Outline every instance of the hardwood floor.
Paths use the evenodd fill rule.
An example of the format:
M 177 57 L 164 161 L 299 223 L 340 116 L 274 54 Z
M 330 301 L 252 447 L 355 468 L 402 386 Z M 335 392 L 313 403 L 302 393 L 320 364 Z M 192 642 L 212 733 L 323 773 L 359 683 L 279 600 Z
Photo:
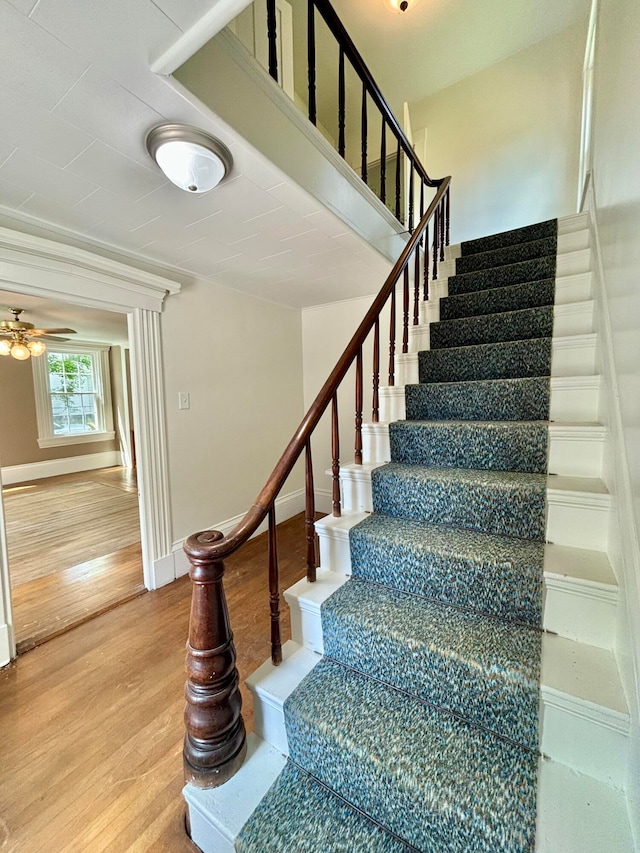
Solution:
M 165 587 L 129 602 L 33 650 L 0 671 L 0 850 L 4 853 L 75 853 L 169 851 L 180 853 L 196 850 L 183 831 L 182 766 L 184 651 L 188 625 L 190 590 L 189 578 L 183 578 Z M 236 645 L 241 681 L 269 656 L 269 618 L 266 535 L 251 541 L 227 563 L 225 585 Z M 305 574 L 306 546 L 303 515 L 278 526 L 282 590 Z M 243 684 L 243 713 L 249 732 L 254 727 L 251 700 Z M 283 640 L 290 637 L 289 612 L 283 601 L 282 614 Z
M 143 580 L 135 472 L 124 468 L 111 468 L 54 477 L 4 488 L 14 621 L 18 651 L 23 652 L 119 604 L 145 592 Z

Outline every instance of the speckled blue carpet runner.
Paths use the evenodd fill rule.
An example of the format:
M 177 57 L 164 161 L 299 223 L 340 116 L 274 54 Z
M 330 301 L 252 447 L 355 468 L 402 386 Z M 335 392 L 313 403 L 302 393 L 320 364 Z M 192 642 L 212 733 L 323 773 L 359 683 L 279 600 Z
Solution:
M 440 323 L 431 326 L 431 350 L 419 354 L 420 384 L 406 387 L 407 420 L 390 425 L 391 462 L 372 471 L 374 512 L 350 532 L 353 577 L 323 604 L 322 612 L 325 656 L 286 701 L 285 714 L 291 760 L 241 833 L 235 847 L 243 853 L 296 853 L 417 850 L 426 853 L 532 853 L 535 847 L 540 641 L 551 350 L 557 233 L 556 220 L 463 244 L 447 298 L 440 300 Z

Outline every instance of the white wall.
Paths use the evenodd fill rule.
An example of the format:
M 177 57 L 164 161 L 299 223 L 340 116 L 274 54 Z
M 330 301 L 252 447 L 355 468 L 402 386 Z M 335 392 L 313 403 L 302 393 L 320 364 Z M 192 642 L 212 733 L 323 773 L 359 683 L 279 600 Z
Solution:
M 302 310 L 303 363 L 304 371 L 304 404 L 306 409 L 310 406 L 360 324 L 384 282 L 380 281 L 376 283 L 376 292 L 370 296 L 310 308 Z M 331 478 L 325 473 L 331 466 L 331 428 L 330 407 L 315 432 L 312 445 L 314 461 L 314 483 L 319 502 L 319 509 L 326 512 L 330 510 Z M 355 367 L 351 367 L 339 389 L 338 402 L 340 429 L 340 464 L 354 463 L 355 437 Z M 373 333 L 367 339 L 363 348 L 363 423 L 371 423 L 372 417 Z M 388 385 L 389 351 L 389 305 L 381 312 L 380 327 L 380 386 Z M 402 284 L 396 290 L 396 355 L 402 352 L 403 314 Z
M 174 541 L 243 513 L 251 506 L 302 417 L 302 354 L 300 312 L 278 306 L 205 281 L 194 281 L 166 302 L 162 320 L 171 503 Z M 295 470 L 283 490 L 283 494 L 302 488 L 301 475 Z M 181 390 L 190 394 L 190 410 L 178 411 L 178 394 Z
M 373 296 L 304 309 L 302 315 L 304 398 L 305 409 L 309 408 L 373 301 Z M 312 442 L 314 469 L 314 483 L 320 510 L 327 513 L 330 509 L 331 478 L 324 473 L 331 467 L 331 423 L 328 413 L 316 429 Z M 352 368 L 343 382 L 338 395 L 338 408 L 340 423 L 340 464 L 352 463 L 354 459 L 355 435 L 354 423 L 355 407 L 355 370 Z M 370 406 L 371 346 L 367 346 L 364 355 L 365 422 L 371 420 Z M 382 361 L 386 368 L 386 362 L 383 356 Z
M 614 456 L 607 474 L 616 495 L 620 525 L 610 553 L 623 595 L 618 640 L 618 652 L 632 715 L 634 737 L 629 773 L 631 803 L 637 842 L 640 848 L 640 552 L 638 544 L 640 525 L 640 159 L 640 99 L 637 94 L 640 75 L 640 6 L 636 0 L 600 0 L 597 30 L 594 87 L 593 162 L 595 211 L 602 253 L 602 274 L 606 298 L 615 372 L 614 398 L 610 411 Z
M 582 87 L 581 75 L 587 24 L 585 20 L 431 96 L 410 105 L 412 127 L 416 132 L 425 127 L 427 132 L 426 163 L 430 174 L 437 176 L 452 175 L 451 206 L 451 240 L 457 242 L 575 212 L 577 189 Z

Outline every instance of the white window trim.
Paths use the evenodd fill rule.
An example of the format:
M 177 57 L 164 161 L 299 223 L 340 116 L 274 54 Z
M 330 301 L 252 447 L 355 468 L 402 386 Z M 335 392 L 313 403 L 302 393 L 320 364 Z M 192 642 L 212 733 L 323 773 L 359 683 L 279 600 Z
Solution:
M 73 435 L 55 435 L 53 429 L 53 420 L 51 407 L 46 355 L 31 359 L 33 369 L 38 439 L 38 445 L 40 449 L 70 445 L 76 445 L 113 440 L 115 436 L 110 385 L 109 352 L 111 347 L 107 344 L 84 343 L 76 341 L 49 347 L 53 352 L 60 351 L 72 353 L 91 353 L 97 355 L 97 368 L 95 378 L 99 418 L 104 430 Z

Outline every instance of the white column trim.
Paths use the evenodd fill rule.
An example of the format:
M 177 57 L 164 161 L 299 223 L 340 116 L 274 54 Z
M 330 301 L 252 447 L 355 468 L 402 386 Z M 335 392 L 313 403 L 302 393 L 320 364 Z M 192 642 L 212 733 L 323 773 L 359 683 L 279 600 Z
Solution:
M 161 352 L 160 313 L 143 309 L 136 309 L 128 316 L 131 353 L 131 370 L 134 426 L 140 502 L 141 536 L 145 585 L 150 589 L 155 589 L 175 579 L 169 500 L 169 487 L 164 388 Z
M 0 287 L 21 294 L 28 294 L 94 308 L 126 313 L 128 318 L 132 358 L 132 378 L 138 466 L 142 546 L 145 584 L 152 589 L 175 578 L 174 559 L 171 549 L 168 472 L 159 314 L 166 295 L 180 293 L 181 285 L 176 281 L 77 247 L 0 227 Z M 11 658 L 15 656 L 11 612 L 9 569 L 6 553 L 4 516 L 0 510 L 0 665 L 6 661 L 5 645 Z

